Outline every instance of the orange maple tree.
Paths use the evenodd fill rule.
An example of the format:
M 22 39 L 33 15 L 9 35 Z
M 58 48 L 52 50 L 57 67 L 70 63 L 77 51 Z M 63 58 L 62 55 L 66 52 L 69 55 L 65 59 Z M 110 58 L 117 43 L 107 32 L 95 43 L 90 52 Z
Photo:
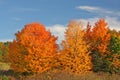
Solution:
M 91 70 L 92 68 L 91 58 L 89 54 L 91 53 L 87 50 L 88 47 L 83 37 L 84 37 L 85 31 L 84 33 L 83 27 L 81 22 L 71 21 L 68 26 L 68 28 L 65 33 L 65 41 L 64 39 L 62 43 L 63 49 L 61 52 L 61 58 L 60 56 L 61 63 L 62 68 L 63 66 L 63 70 L 74 73 L 78 74 L 85 73 Z
M 54 57 L 56 54 L 58 49 L 58 45 L 56 43 L 57 37 L 53 36 L 48 29 L 48 32 L 43 25 L 39 23 L 33 23 L 29 24 L 25 25 L 25 26 L 22 30 L 17 33 L 16 34 L 16 38 L 13 42 L 10 47 L 9 56 L 9 57 L 13 57 L 13 56 L 15 57 L 10 59 L 11 63 L 11 67 L 17 71 L 19 71 L 20 68 L 18 67 L 19 66 L 22 67 L 22 69 L 25 64 L 25 71 L 39 72 L 43 72 L 51 68 L 54 64 Z M 21 63 L 17 65 L 15 64 L 19 63 Z M 19 47 L 16 47 L 17 46 Z
M 87 26 L 85 37 L 86 35 L 86 41 L 90 44 L 91 48 L 91 50 L 98 50 L 101 54 L 102 56 L 106 56 L 105 52 L 106 52 L 108 44 L 109 44 L 110 39 L 110 35 L 109 30 L 107 24 L 104 19 L 100 19 L 98 22 L 97 21 L 93 27 L 92 29 L 89 23 Z

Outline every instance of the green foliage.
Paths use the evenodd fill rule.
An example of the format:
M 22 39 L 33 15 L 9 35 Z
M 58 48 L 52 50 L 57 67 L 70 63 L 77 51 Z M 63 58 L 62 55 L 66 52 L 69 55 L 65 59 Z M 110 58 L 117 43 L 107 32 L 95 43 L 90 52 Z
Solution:
M 85 38 L 87 43 L 89 44 L 87 45 L 90 45 L 89 51 L 91 51 L 92 60 L 93 66 L 93 71 L 97 72 L 100 71 L 106 72 L 110 72 L 111 64 L 111 62 L 107 59 L 107 55 L 108 57 L 109 53 L 107 53 L 107 50 L 109 43 L 111 35 L 109 32 L 109 31 L 106 21 L 104 19 L 100 19 L 98 22 L 97 21 L 93 27 L 92 28 L 89 22 L 86 29 L 86 31 Z
M 109 45 L 110 51 L 111 53 L 120 54 L 120 38 L 114 35 L 113 35 L 110 40 L 110 44 Z
M 101 56 L 99 52 L 96 50 L 95 49 L 92 53 L 92 57 L 93 61 L 92 59 L 93 65 L 93 71 L 98 72 L 100 71 L 112 73 L 116 73 L 120 72 L 120 67 L 119 69 L 120 65 L 120 56 L 119 58 L 120 54 L 120 38 L 118 36 L 114 35 L 112 35 L 108 46 L 108 51 L 104 52 L 108 55 L 105 57 Z
M 8 47 L 10 43 L 11 42 L 0 42 L 0 62 L 5 62 L 6 60 L 6 56 L 8 53 L 8 49 L 9 51 Z
M 92 55 L 93 61 L 92 59 L 93 65 L 93 71 L 97 72 L 101 71 L 106 72 L 110 72 L 111 64 L 111 62 L 105 58 L 100 55 L 99 52 L 95 51 L 94 51 Z
M 10 80 L 8 76 L 4 75 L 5 76 L 0 76 L 0 80 Z
M 3 47 L 4 45 L 1 41 L 0 44 L 0 61 L 2 61 L 3 53 Z
M 120 72 L 120 40 L 119 33 L 118 33 L 114 31 L 113 33 L 112 31 L 112 34 L 108 48 L 109 53 L 111 53 L 107 56 L 109 59 L 110 64 L 111 62 L 111 66 L 110 70 L 112 73 L 116 73 Z

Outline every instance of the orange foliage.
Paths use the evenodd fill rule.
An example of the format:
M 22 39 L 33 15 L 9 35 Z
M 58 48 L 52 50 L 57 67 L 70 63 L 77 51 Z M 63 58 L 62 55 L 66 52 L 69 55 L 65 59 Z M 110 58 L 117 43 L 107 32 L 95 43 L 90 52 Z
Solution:
M 91 26 L 89 22 L 88 22 L 86 30 L 85 37 L 87 43 L 88 43 L 92 42 L 90 41 L 92 37 L 91 34 Z
M 107 24 L 104 19 L 100 19 L 99 21 L 95 23 L 95 25 L 92 29 L 91 31 L 90 29 L 90 25 L 88 24 L 86 33 L 85 37 L 86 35 L 87 42 L 88 40 L 91 46 L 91 49 L 94 50 L 96 49 L 97 50 L 101 53 L 102 57 L 103 56 L 107 55 L 103 53 L 106 52 L 107 47 L 109 43 L 110 38 L 110 34 L 108 33 L 109 29 L 107 28 Z
M 22 72 L 23 72 L 27 70 L 27 68 L 26 64 L 27 64 L 25 60 L 25 55 L 28 54 L 28 53 L 24 46 L 23 46 L 14 40 L 9 46 L 9 50 L 8 59 L 11 64 L 10 66 L 13 70 L 19 72 L 17 71 Z
M 22 45 L 27 51 L 27 53 L 24 53 L 22 57 L 24 57 L 24 61 L 28 63 L 24 65 L 28 66 L 27 67 L 28 72 L 29 71 L 36 72 L 43 72 L 49 69 L 54 65 L 54 60 L 53 62 L 54 56 L 55 56 L 58 49 L 58 47 L 56 43 L 55 43 L 57 39 L 57 37 L 55 37 L 52 35 L 51 35 L 50 31 L 46 31 L 45 27 L 42 24 L 38 23 L 33 23 L 29 24 L 25 25 L 25 26 L 21 31 L 16 34 L 16 40 L 12 43 L 12 47 L 14 48 L 10 48 L 10 53 L 8 54 L 12 55 L 16 55 L 14 53 L 16 53 L 16 51 L 18 55 L 20 55 L 23 53 L 19 52 L 19 50 L 22 51 L 22 49 L 20 48 L 16 48 L 13 54 L 12 50 L 15 48 L 14 43 L 15 41 L 17 45 Z M 20 63 L 21 56 L 20 58 L 16 56 L 13 57 L 16 57 L 16 60 L 19 60 Z M 10 65 L 17 67 L 14 62 Z M 22 62 L 20 65 L 21 66 Z

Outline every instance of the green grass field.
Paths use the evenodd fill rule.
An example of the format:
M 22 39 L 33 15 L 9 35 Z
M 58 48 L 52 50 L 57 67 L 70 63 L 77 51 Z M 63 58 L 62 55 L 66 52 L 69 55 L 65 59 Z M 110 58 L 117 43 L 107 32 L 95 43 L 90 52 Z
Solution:
M 9 70 L 10 67 L 11 66 L 7 63 L 0 62 L 0 70 Z

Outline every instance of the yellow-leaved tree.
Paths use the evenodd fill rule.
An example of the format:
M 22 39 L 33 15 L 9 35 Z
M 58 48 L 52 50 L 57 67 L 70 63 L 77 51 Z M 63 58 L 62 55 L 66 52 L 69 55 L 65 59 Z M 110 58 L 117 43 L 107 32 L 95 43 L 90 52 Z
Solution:
M 60 55 L 61 65 L 61 66 L 63 70 L 77 74 L 85 73 L 89 71 L 91 71 L 92 67 L 91 59 L 90 54 L 91 53 L 87 50 L 89 46 L 87 45 L 85 39 L 84 41 L 84 36 L 85 32 L 84 32 L 82 23 L 80 22 L 75 21 L 71 21 L 69 24 L 67 29 L 65 33 L 65 40 L 62 41 L 62 46 L 63 48 Z

